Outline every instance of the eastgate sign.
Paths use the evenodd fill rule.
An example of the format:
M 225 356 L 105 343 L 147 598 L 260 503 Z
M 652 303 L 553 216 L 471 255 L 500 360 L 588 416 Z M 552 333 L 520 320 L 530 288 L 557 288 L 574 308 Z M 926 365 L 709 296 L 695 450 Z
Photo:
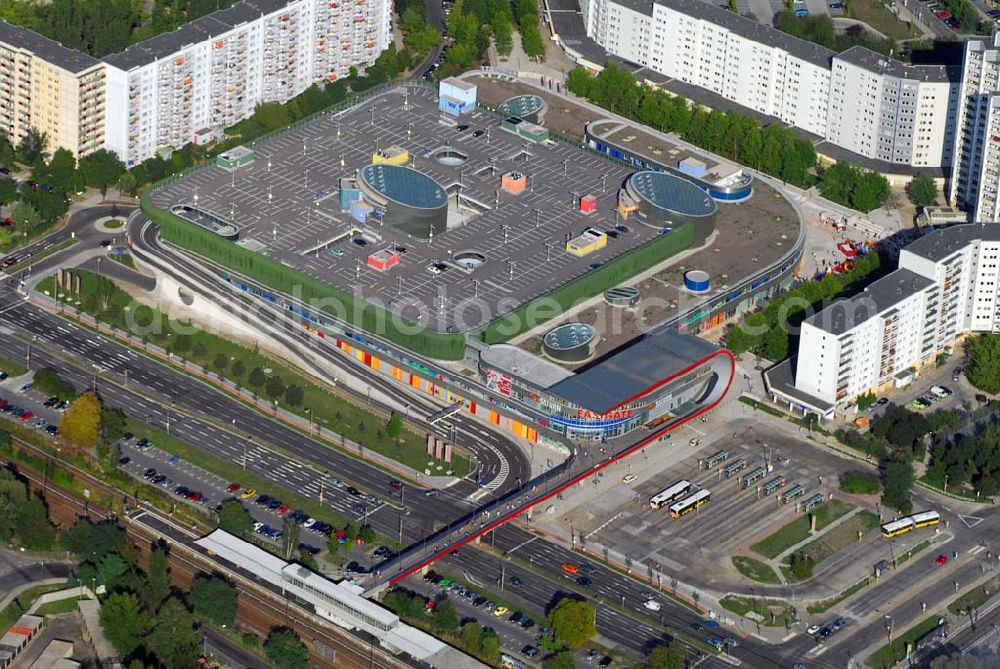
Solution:
M 583 409 L 577 409 L 577 418 L 583 420 L 610 420 L 627 419 L 633 417 L 633 410 L 613 410 L 603 414 L 599 414 Z

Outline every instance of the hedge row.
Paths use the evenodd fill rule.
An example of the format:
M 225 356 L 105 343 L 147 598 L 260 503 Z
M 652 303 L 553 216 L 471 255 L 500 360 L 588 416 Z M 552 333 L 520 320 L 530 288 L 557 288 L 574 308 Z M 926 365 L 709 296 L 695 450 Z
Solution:
M 590 271 L 581 277 L 570 281 L 542 296 L 489 323 L 478 335 L 487 344 L 502 343 L 566 311 L 579 300 L 594 296 L 636 275 L 690 247 L 694 241 L 694 223 L 685 223 L 668 234 L 662 235 L 631 251 L 615 258 Z
M 382 336 L 400 346 L 431 358 L 451 360 L 463 359 L 465 349 L 464 335 L 434 332 L 404 319 L 362 299 L 284 265 L 277 261 L 246 249 L 154 205 L 147 190 L 140 200 L 141 209 L 159 228 L 164 239 L 253 279 L 277 292 L 295 296 L 307 304 L 352 324 L 360 329 Z

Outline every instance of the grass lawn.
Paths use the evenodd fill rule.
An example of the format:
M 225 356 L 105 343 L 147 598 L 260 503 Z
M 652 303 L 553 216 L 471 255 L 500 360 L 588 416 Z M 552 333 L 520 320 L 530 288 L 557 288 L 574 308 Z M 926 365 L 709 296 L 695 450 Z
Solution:
M 78 609 L 78 599 L 75 595 L 67 598 L 47 603 L 40 606 L 35 615 L 44 616 L 57 615 L 74 612 Z
M 995 593 L 998 586 L 1000 586 L 1000 577 L 992 579 L 986 583 L 967 591 L 951 603 L 948 607 L 949 612 L 957 616 L 966 615 L 969 608 L 975 609 L 979 607 L 991 597 L 988 593 Z
M 905 562 L 910 559 L 915 555 L 930 546 L 930 540 L 924 540 L 924 541 L 909 549 L 903 553 L 897 556 L 895 561 L 897 566 Z
M 809 538 L 810 519 L 808 515 L 802 514 L 759 542 L 750 547 L 753 551 L 771 560 L 793 546 Z M 816 508 L 813 512 L 816 517 L 817 530 L 821 530 L 831 523 L 853 510 L 854 506 L 848 503 L 834 499 Z
M 828 532 L 797 550 L 796 553 L 810 557 L 818 568 L 822 561 L 848 546 L 858 542 L 858 532 L 866 534 L 879 526 L 878 516 L 868 511 L 861 511 Z M 790 570 L 782 572 L 792 581 L 796 581 Z
M 124 221 L 120 219 L 115 219 L 106 221 L 101 225 L 108 230 L 112 230 L 121 229 L 124 225 Z
M 940 616 L 933 615 L 902 634 L 897 635 L 890 644 L 886 644 L 870 655 L 865 661 L 866 666 L 876 669 L 888 669 L 906 657 L 906 650 L 909 644 L 914 642 L 936 628 L 939 624 Z
M 721 606 L 738 615 L 753 620 L 758 620 L 762 626 L 773 627 L 785 627 L 792 624 L 796 621 L 796 612 L 789 602 L 781 600 L 758 598 L 727 596 L 720 600 Z
M 19 376 L 25 373 L 26 369 L 22 363 L 4 357 L 0 357 L 0 369 L 13 377 Z
M 773 568 L 763 562 L 747 556 L 732 556 L 731 560 L 736 568 L 741 574 L 754 581 L 767 584 L 778 584 L 781 582 Z
M 60 584 L 39 585 L 28 589 L 23 592 L 0 613 L 0 627 L 7 629 L 17 621 L 17 619 L 27 611 L 38 597 L 46 593 L 63 589 L 68 586 L 64 583 Z
M 318 502 L 281 487 L 249 470 L 244 471 L 240 465 L 211 455 L 203 450 L 167 434 L 164 430 L 152 427 L 139 420 L 128 418 L 126 430 L 139 437 L 145 437 L 153 441 L 156 446 L 166 452 L 175 455 L 228 481 L 240 482 L 244 488 L 253 487 L 260 494 L 278 496 L 292 507 L 320 520 L 327 522 L 339 528 L 349 523 L 349 519 L 327 507 L 320 507 Z
M 902 21 L 878 0 L 846 0 L 846 15 L 866 24 L 875 30 L 895 40 L 903 40 L 915 38 L 920 36 L 920 32 L 907 23 Z
M 825 612 L 837 604 L 843 601 L 865 587 L 869 584 L 869 577 L 865 577 L 856 583 L 833 597 L 807 606 L 807 612 L 811 614 L 819 614 Z
M 109 254 L 108 258 L 113 261 L 126 266 L 134 270 L 137 269 L 131 254 L 126 252 L 118 254 Z
M 68 248 L 76 244 L 76 239 L 66 239 L 59 243 L 11 266 L 3 270 L 9 275 L 13 274 L 43 259 Z
M 110 280 L 82 270 L 74 270 L 81 278 L 80 310 L 124 331 L 143 330 L 145 339 L 170 351 L 175 357 L 200 365 L 218 375 L 229 379 L 266 401 L 276 402 L 283 407 L 369 449 L 419 471 L 427 470 L 426 436 L 405 428 L 394 438 L 385 433 L 389 416 L 377 414 L 336 395 L 327 387 L 256 350 L 242 346 L 219 336 L 196 329 L 187 324 L 172 323 L 160 310 L 139 303 Z M 473 462 L 468 458 L 455 452 L 451 466 L 455 476 L 464 476 L 473 470 Z M 51 296 L 55 295 L 54 276 L 39 282 L 38 291 Z M 430 469 L 433 475 L 444 474 L 446 466 L 442 463 Z M 293 386 L 301 389 L 301 399 L 288 390 Z M 59 295 L 57 299 L 69 303 L 68 296 Z

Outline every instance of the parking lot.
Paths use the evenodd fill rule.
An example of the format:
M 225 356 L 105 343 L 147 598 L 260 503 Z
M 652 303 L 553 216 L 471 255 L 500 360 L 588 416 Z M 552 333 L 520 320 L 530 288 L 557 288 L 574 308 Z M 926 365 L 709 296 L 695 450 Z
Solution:
M 566 241 L 591 226 L 609 231 L 616 225 L 616 193 L 630 172 L 621 164 L 553 140 L 536 145 L 500 128 L 500 119 L 478 109 L 464 115 L 457 122 L 442 123 L 433 90 L 397 87 L 335 115 L 327 115 L 253 146 L 255 161 L 231 173 L 214 166 L 178 181 L 152 194 L 159 206 L 192 205 L 236 222 L 243 244 L 342 289 L 354 293 L 439 329 L 469 330 L 659 235 L 659 228 L 632 222 L 602 249 L 580 258 L 564 250 Z M 374 151 L 396 145 L 410 151 L 409 165 L 434 178 L 449 194 L 448 230 L 428 240 L 416 240 L 393 228 L 370 222 L 363 224 L 339 211 L 339 180 L 371 162 Z M 385 272 L 367 267 L 368 254 L 387 247 L 398 250 L 401 262 Z M 514 170 L 527 176 L 527 189 L 516 196 L 500 189 L 500 175 Z M 453 262 L 455 252 L 474 251 L 485 257 L 482 265 L 472 271 Z M 448 147 L 466 156 L 456 164 L 441 162 L 433 152 Z M 577 199 L 589 194 L 597 197 L 597 212 L 580 213 Z M 460 190 L 463 205 L 459 211 L 454 204 Z
M 317 552 L 326 549 L 328 538 L 338 532 L 338 528 L 316 521 L 305 514 L 282 503 L 280 499 L 243 485 L 236 481 L 227 481 L 195 465 L 162 450 L 151 443 L 141 444 L 139 439 L 125 439 L 121 445 L 122 459 L 119 467 L 136 479 L 151 485 L 158 485 L 175 497 L 178 504 L 187 504 L 213 512 L 224 499 L 239 499 L 256 522 L 255 531 L 263 539 L 280 545 L 282 528 L 287 518 L 301 525 L 300 542 Z M 345 553 L 347 562 L 354 560 L 363 568 L 368 568 L 381 557 L 369 555 L 376 546 L 368 546 Z M 372 513 L 385 503 L 373 497 L 377 504 L 363 497 L 359 490 L 356 526 L 363 524 L 366 513 Z M 347 489 L 352 488 L 332 478 L 329 489 L 332 494 L 340 488 Z
M 612 467 L 591 492 L 572 493 L 556 506 L 554 515 L 539 521 L 571 527 L 593 553 L 607 549 L 615 561 L 630 563 L 644 574 L 650 569 L 685 573 L 685 581 L 724 588 L 740 581 L 741 575 L 733 569 L 730 557 L 746 545 L 771 533 L 798 516 L 797 506 L 817 494 L 825 497 L 836 490 L 839 474 L 851 468 L 842 458 L 767 426 L 736 419 L 703 437 L 691 437 L 692 443 L 684 443 L 693 432 L 678 433 L 673 440 L 656 447 L 676 450 L 676 458 L 665 454 L 661 465 L 631 457 L 631 461 Z M 680 517 L 671 517 L 667 504 L 655 511 L 650 505 L 650 498 L 681 480 L 691 482 L 690 494 L 700 490 L 710 490 L 710 501 Z M 705 460 L 721 451 L 729 454 L 710 469 L 705 469 Z M 802 492 L 786 504 L 780 498 L 798 485 Z M 766 496 L 762 488 L 773 481 L 774 492 Z M 724 472 L 729 466 L 737 470 L 728 478 Z M 748 474 L 757 480 L 746 482 Z

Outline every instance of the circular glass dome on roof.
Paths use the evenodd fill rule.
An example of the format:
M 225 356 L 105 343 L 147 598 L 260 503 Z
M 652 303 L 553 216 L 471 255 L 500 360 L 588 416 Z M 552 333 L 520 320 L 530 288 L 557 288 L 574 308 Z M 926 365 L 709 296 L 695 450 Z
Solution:
M 629 179 L 635 193 L 657 208 L 693 217 L 712 215 L 716 211 L 717 205 L 707 193 L 688 180 L 663 172 L 651 171 L 643 171 L 632 175 Z
M 445 206 L 447 202 L 447 194 L 444 188 L 433 178 L 413 168 L 386 164 L 366 165 L 361 171 L 361 178 L 368 187 L 388 199 L 407 206 L 420 209 L 435 209 Z
M 501 114 L 507 116 L 526 117 L 541 111 L 545 106 L 545 101 L 540 96 L 536 95 L 525 94 L 509 98 L 499 105 L 498 110 Z

